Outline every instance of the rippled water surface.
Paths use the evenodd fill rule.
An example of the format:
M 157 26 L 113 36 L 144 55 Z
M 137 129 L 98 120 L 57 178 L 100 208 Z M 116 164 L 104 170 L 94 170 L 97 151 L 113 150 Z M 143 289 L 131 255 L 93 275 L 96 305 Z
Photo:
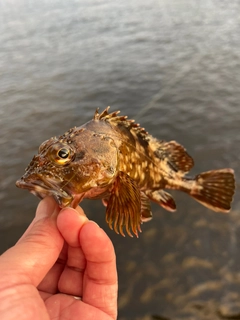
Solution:
M 235 169 L 238 184 L 240 179 L 240 46 L 239 39 L 240 21 L 239 17 L 240 3 L 236 0 L 231 1 L 149 0 L 112 1 L 108 0 L 74 1 L 53 0 L 49 1 L 0 0 L 0 151 L 0 199 L 1 203 L 0 222 L 1 251 L 14 244 L 32 219 L 38 200 L 27 192 L 16 188 L 15 181 L 19 178 L 41 142 L 54 135 L 59 135 L 74 125 L 80 125 L 91 119 L 96 108 L 102 109 L 109 105 L 139 122 L 152 134 L 161 139 L 178 141 L 184 145 L 195 160 L 193 174 L 214 168 L 231 167 Z M 161 318 L 178 319 L 218 319 L 220 315 L 227 317 L 240 315 L 240 198 L 238 188 L 230 215 L 212 213 L 183 194 L 173 193 L 179 209 L 174 214 L 153 205 L 154 219 L 143 226 L 143 233 L 139 239 L 123 238 L 108 230 L 104 220 L 104 209 L 99 201 L 84 201 L 83 206 L 89 216 L 100 224 L 110 236 L 116 248 L 119 274 L 119 319 L 124 320 Z

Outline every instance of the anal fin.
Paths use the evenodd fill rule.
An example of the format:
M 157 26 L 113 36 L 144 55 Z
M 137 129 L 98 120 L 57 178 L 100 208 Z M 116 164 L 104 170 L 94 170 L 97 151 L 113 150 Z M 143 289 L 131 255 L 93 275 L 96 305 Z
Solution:
M 141 192 L 141 221 L 144 222 L 150 221 L 152 218 L 152 214 L 151 207 L 149 199 L 145 194 L 144 192 Z
M 128 234 L 128 235 L 132 236 L 131 231 L 138 237 L 138 232 L 141 232 L 140 223 L 141 225 L 141 200 L 140 191 L 135 181 L 129 176 L 123 172 L 119 172 L 113 184 L 110 196 L 106 202 L 107 206 L 106 211 L 106 220 L 110 228 L 124 236 L 123 226 Z
M 162 190 L 157 190 L 151 191 L 153 190 L 148 190 L 145 192 L 148 197 L 148 198 L 162 206 L 165 209 L 169 211 L 175 211 L 176 209 L 176 205 L 174 200 L 172 196 L 168 193 L 161 189 Z

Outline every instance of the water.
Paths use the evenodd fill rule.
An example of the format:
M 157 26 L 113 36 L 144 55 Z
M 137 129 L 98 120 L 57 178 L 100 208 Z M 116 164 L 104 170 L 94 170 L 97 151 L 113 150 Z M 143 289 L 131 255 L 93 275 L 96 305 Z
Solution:
M 42 141 L 64 132 L 72 126 L 82 124 L 89 120 L 98 106 L 101 110 L 109 105 L 139 122 L 154 136 L 167 140 L 175 139 L 184 145 L 195 160 L 194 173 L 215 168 L 230 167 L 235 168 L 238 184 L 240 177 L 239 163 L 240 157 L 240 91 L 239 2 L 205 0 L 200 2 L 187 0 L 113 1 L 108 0 L 76 1 L 54 0 L 50 1 L 0 0 L 0 126 L 1 130 L 0 143 L 0 199 L 1 203 L 0 224 L 1 252 L 13 245 L 32 219 L 38 200 L 27 192 L 16 188 L 14 183 L 23 173 L 24 169 Z M 219 311 L 226 316 L 240 315 L 239 258 L 239 227 L 240 199 L 238 190 L 236 195 L 232 213 L 228 215 L 212 213 L 184 195 L 173 193 L 178 206 L 178 212 L 171 214 L 154 205 L 154 219 L 143 227 L 143 233 L 139 239 L 123 239 L 109 231 L 104 221 L 104 209 L 100 202 L 84 201 L 83 206 L 89 216 L 100 224 L 110 236 L 116 249 L 119 274 L 119 320 L 150 319 L 153 314 L 176 319 L 189 319 L 194 313 L 194 319 L 205 319 L 204 314 L 215 320 Z

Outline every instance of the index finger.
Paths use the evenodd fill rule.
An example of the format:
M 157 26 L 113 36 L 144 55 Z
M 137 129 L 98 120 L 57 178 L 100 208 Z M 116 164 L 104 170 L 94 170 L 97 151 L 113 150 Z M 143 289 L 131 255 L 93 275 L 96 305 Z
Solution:
M 83 296 L 82 301 L 95 307 L 110 315 L 114 320 L 117 315 L 117 279 L 116 258 L 112 242 L 111 241 L 106 234 L 98 225 L 93 222 L 89 222 L 83 226 L 80 232 L 79 238 L 81 246 L 87 262 L 86 265 L 86 271 L 84 275 L 83 292 Z

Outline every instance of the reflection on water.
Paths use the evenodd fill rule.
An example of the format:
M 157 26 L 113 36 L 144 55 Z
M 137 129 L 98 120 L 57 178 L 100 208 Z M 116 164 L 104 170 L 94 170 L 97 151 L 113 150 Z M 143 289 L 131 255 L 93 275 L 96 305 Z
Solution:
M 139 122 L 154 136 L 167 140 L 175 139 L 184 145 L 195 160 L 194 173 L 215 168 L 234 167 L 239 182 L 240 136 L 240 110 L 239 17 L 239 4 L 238 0 L 217 2 L 206 0 L 197 3 L 189 0 L 177 1 L 135 0 L 114 2 L 105 0 L 81 1 L 65 1 L 61 0 L 43 1 L 12 0 L 0 3 L 0 125 L 1 129 L 0 186 L 1 213 L 0 220 L 1 251 L 12 245 L 32 219 L 38 200 L 25 191 L 15 188 L 15 182 L 23 173 L 24 169 L 41 142 L 52 136 L 61 134 L 74 125 L 80 125 L 89 120 L 98 106 L 101 110 L 109 105 Z M 228 317 L 240 314 L 239 257 L 239 216 L 240 202 L 239 190 L 235 197 L 234 210 L 228 215 L 212 213 L 184 195 L 174 192 L 178 208 L 177 213 L 167 213 L 157 206 L 153 207 L 154 219 L 143 227 L 143 232 L 139 239 L 123 238 L 108 230 L 104 218 L 104 209 L 99 201 L 85 201 L 83 205 L 88 215 L 102 226 L 113 240 L 117 252 L 120 290 L 119 295 L 119 319 L 151 319 L 152 314 L 177 319 L 203 319 L 205 314 L 214 320 L 218 314 Z

